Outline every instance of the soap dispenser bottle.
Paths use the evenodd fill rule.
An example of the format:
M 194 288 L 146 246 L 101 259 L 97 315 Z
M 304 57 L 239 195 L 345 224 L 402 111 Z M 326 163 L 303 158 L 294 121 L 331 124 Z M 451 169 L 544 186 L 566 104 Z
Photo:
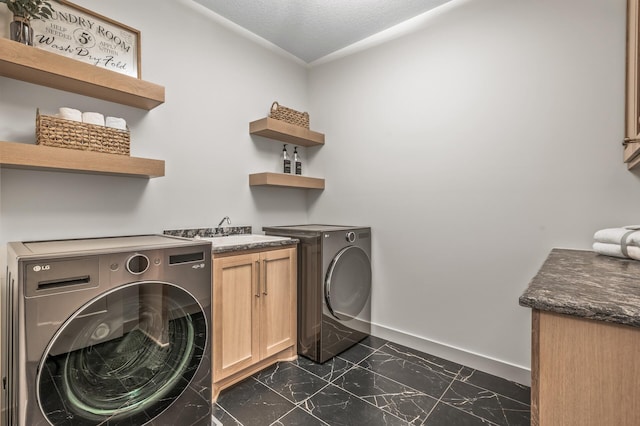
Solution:
M 301 159 L 297 151 L 297 147 L 295 147 L 294 150 L 293 157 L 295 172 L 296 175 L 301 175 L 302 169 L 302 164 Z
M 283 172 L 287 174 L 291 174 L 291 160 L 288 153 L 286 148 L 286 144 L 284 144 L 282 154 Z

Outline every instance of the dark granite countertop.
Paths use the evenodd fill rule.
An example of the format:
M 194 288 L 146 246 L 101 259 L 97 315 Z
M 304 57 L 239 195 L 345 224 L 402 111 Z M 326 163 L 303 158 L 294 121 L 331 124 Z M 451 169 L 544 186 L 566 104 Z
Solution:
M 252 234 L 252 226 L 227 226 L 225 227 L 217 227 L 195 228 L 180 229 L 164 230 L 163 234 L 188 238 L 203 237 L 210 237 L 228 235 L 239 235 Z
M 206 238 L 200 238 L 212 241 L 212 254 L 217 254 L 235 252 L 240 252 L 250 250 L 273 249 L 295 246 L 300 241 L 292 238 L 272 236 L 256 235 L 231 235 L 233 236 Z
M 256 250 L 285 247 L 296 245 L 299 241 L 298 239 L 278 236 L 271 236 L 252 234 L 252 226 L 229 226 L 231 227 L 209 228 L 196 228 L 165 230 L 163 234 L 189 238 L 206 240 L 212 242 L 212 253 L 217 254 L 235 252 L 240 252 L 250 250 Z
M 640 327 L 640 261 L 603 256 L 590 251 L 559 249 L 553 249 L 536 275 L 532 280 L 526 290 L 519 299 L 520 305 L 536 309 L 586 318 Z

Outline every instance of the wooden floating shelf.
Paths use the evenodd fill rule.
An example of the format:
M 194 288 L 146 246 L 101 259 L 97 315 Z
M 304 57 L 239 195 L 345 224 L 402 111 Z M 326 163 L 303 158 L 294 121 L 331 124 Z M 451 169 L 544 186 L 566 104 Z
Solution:
M 165 161 L 158 160 L 95 152 L 11 142 L 0 141 L 0 166 L 10 168 L 72 172 L 146 178 L 161 177 L 165 175 Z
M 254 121 L 250 123 L 250 134 L 277 140 L 287 143 L 307 147 L 324 145 L 325 138 L 324 134 L 312 131 L 303 127 L 297 126 L 278 120 L 266 117 L 262 119 Z
M 143 109 L 150 110 L 165 102 L 165 88 L 159 85 L 82 62 L 34 47 L 25 45 L 5 38 L 0 38 L 0 76 L 6 77 L 53 88 Z
M 298 188 L 311 189 L 325 189 L 325 180 L 320 178 L 316 178 L 304 176 L 277 173 L 263 172 L 249 175 L 249 180 L 250 186 L 272 186 Z
M 249 128 L 250 134 L 264 137 L 295 145 L 307 147 L 322 146 L 325 141 L 325 135 L 302 127 L 294 125 L 267 117 L 262 119 L 251 122 Z M 249 182 L 250 186 L 267 186 L 310 189 L 318 189 L 323 190 L 325 187 L 325 180 L 320 178 L 280 173 L 263 172 L 249 175 Z

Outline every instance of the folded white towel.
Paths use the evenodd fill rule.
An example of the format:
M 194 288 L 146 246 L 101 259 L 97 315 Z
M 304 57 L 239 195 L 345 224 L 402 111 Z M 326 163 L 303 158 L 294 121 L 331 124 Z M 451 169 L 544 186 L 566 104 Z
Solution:
M 127 121 L 122 118 L 107 116 L 105 120 L 105 123 L 107 127 L 114 128 L 122 130 L 127 130 L 127 126 L 126 122 Z
M 593 250 L 597 253 L 610 256 L 640 260 L 640 226 L 636 225 L 631 225 L 619 228 L 609 228 L 597 231 L 594 235 L 594 239 Z
M 592 245 L 594 251 L 599 254 L 621 258 L 630 258 L 636 260 L 640 260 L 640 247 L 634 246 L 627 246 L 628 257 L 623 254 L 621 245 L 618 244 L 600 243 L 597 242 Z
M 627 236 L 627 244 L 630 245 L 634 245 L 640 247 L 640 230 L 636 231 L 638 232 L 633 232 Z M 624 228 L 630 231 L 635 229 L 636 228 L 632 228 L 626 227 Z
M 82 115 L 82 121 L 86 123 L 103 126 L 105 125 L 105 120 L 103 114 L 98 113 L 94 112 L 83 112 Z
M 622 227 L 624 228 L 610 228 L 597 231 L 594 235 L 595 242 L 615 244 L 620 244 L 623 237 L 628 233 L 634 230 L 633 228 Z M 637 237 L 638 241 L 640 241 L 640 231 L 629 234 L 626 238 L 628 244 L 631 237 Z
M 621 245 L 617 244 L 595 242 L 592 247 L 595 252 L 604 255 L 622 258 L 628 258 L 622 252 Z
M 58 116 L 63 119 L 75 121 L 82 122 L 82 114 L 79 110 L 67 107 L 60 107 L 59 109 Z

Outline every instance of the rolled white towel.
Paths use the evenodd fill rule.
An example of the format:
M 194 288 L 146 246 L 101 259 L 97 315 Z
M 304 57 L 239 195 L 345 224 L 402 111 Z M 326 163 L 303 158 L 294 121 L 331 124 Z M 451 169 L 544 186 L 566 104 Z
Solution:
M 127 121 L 122 118 L 107 116 L 105 120 L 106 127 L 108 127 L 123 130 L 127 130 L 127 126 L 126 122 Z
M 83 112 L 82 115 L 82 121 L 85 123 L 103 126 L 105 125 L 105 120 L 103 114 L 98 113 L 94 112 Z
M 82 114 L 79 110 L 67 107 L 60 107 L 59 109 L 58 116 L 63 119 L 74 121 L 82 122 Z

